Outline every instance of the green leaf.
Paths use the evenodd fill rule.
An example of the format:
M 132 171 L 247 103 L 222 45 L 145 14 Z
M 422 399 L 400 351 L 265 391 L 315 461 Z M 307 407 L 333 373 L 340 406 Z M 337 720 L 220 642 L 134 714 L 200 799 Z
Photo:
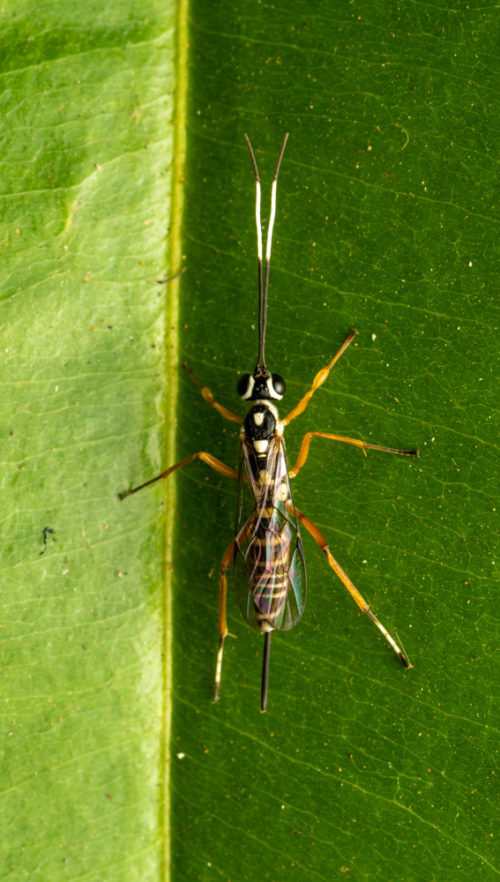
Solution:
M 2 12 L 2 357 L 4 542 L 2 558 L 3 878 L 121 880 L 388 880 L 452 882 L 498 876 L 493 834 L 494 773 L 497 748 L 493 515 L 496 493 L 493 371 L 496 323 L 493 303 L 496 233 L 494 142 L 498 129 L 496 43 L 487 10 L 361 2 L 336 4 L 180 4 L 176 49 L 171 11 L 152 3 L 70 8 L 22 4 Z M 233 534 L 236 485 L 197 462 L 121 503 L 117 492 L 149 479 L 174 460 L 204 449 L 235 468 L 239 431 L 207 405 L 176 362 L 186 361 L 225 407 L 244 414 L 235 392 L 238 376 L 252 369 L 258 349 L 253 173 L 242 137 L 247 131 L 261 168 L 265 217 L 273 169 L 284 132 L 291 131 L 280 175 L 269 302 L 268 363 L 288 381 L 283 414 L 302 396 L 354 326 L 360 334 L 285 437 L 292 464 L 305 431 L 334 432 L 396 447 L 420 447 L 421 458 L 411 461 L 314 438 L 308 460 L 294 484 L 295 503 L 320 527 L 340 563 L 415 665 L 406 673 L 370 621 L 358 609 L 306 534 L 309 598 L 303 619 L 293 631 L 273 636 L 268 713 L 258 713 L 262 638 L 244 625 L 230 585 L 228 624 L 220 703 L 211 703 L 216 651 L 219 561 Z M 182 269 L 183 276 L 165 287 L 155 281 Z
M 191 80 L 184 248 L 187 271 L 182 280 L 180 353 L 224 405 L 241 413 L 234 391 L 238 375 L 252 369 L 257 354 L 253 175 L 242 135 L 247 132 L 257 153 L 263 185 L 263 213 L 267 216 L 270 182 L 284 131 L 291 131 L 280 174 L 270 290 L 267 357 L 269 368 L 284 375 L 289 389 L 281 412 L 291 409 L 354 326 L 360 333 L 304 414 L 287 428 L 287 446 L 292 464 L 305 431 L 337 432 L 380 444 L 421 448 L 420 460 L 410 461 L 317 439 L 294 486 L 296 504 L 320 527 L 338 560 L 412 660 L 415 669 L 405 672 L 369 620 L 363 618 L 313 542 L 305 536 L 310 598 L 303 619 L 294 631 L 273 636 L 268 713 L 258 713 L 262 638 L 245 627 L 232 594 L 228 601 L 229 629 L 219 706 L 210 704 L 216 644 L 218 562 L 232 535 L 236 487 L 198 463 L 180 472 L 177 482 L 174 633 L 174 781 L 172 808 L 174 879 L 240 880 L 457 880 L 495 877 L 499 871 L 492 848 L 493 771 L 498 737 L 493 698 L 495 633 L 493 527 L 495 496 L 492 364 L 495 347 L 493 251 L 497 240 L 492 143 L 497 126 L 488 20 L 466 7 L 323 3 L 279 6 L 217 4 L 216 11 L 199 2 L 191 8 Z M 205 449 L 233 467 L 237 464 L 237 430 L 206 405 L 188 379 L 181 378 L 177 456 Z
M 164 289 L 154 281 L 165 273 L 165 237 L 168 225 L 174 34 L 172 12 L 150 4 L 116 3 L 111 7 L 12 4 L 2 12 L 2 148 L 1 219 L 3 248 L 1 302 L 2 473 L 1 496 L 3 514 L 1 643 L 2 675 L 2 879 L 57 880 L 75 878 L 121 880 L 160 878 L 164 852 L 161 833 L 164 702 L 162 553 L 164 545 L 159 500 L 149 496 L 127 510 L 116 497 L 145 448 L 158 464 L 163 460 L 162 393 L 163 383 Z

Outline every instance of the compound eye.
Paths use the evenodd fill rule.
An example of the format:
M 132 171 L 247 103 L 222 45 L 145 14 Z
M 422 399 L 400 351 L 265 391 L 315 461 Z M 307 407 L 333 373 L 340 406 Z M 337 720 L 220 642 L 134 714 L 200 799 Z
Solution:
M 254 383 L 252 375 L 248 374 L 244 374 L 239 380 L 237 386 L 237 393 L 240 398 L 244 399 L 248 398 L 251 394 L 253 387 Z
M 285 394 L 286 389 L 286 385 L 284 379 L 280 375 L 276 374 L 272 374 L 272 382 L 273 388 L 275 393 L 281 397 Z

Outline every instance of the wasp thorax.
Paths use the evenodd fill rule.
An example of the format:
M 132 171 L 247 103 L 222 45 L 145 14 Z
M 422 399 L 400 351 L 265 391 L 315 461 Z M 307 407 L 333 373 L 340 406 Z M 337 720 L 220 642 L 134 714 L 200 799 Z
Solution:
M 262 452 L 267 448 L 267 442 L 273 437 L 276 426 L 276 418 L 270 408 L 264 404 L 258 404 L 251 408 L 245 418 L 244 424 L 245 434 L 248 440 L 252 442 L 257 442 L 256 450 Z M 266 446 L 264 447 L 264 441 Z
M 285 382 L 281 376 L 277 374 L 246 374 L 241 377 L 238 383 L 237 388 L 238 395 L 244 400 L 263 400 L 270 399 L 281 400 L 285 392 L 286 388 Z

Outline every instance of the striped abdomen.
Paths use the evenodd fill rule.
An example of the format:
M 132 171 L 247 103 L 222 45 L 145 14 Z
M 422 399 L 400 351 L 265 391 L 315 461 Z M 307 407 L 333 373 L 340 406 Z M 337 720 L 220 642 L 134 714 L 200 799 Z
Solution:
M 260 631 L 267 631 L 280 626 L 290 586 L 289 575 L 292 549 L 291 542 L 294 537 L 288 520 L 283 518 L 280 509 L 272 506 L 261 509 L 259 513 L 257 527 L 247 552 L 247 559 L 250 577 L 252 597 L 255 610 L 256 626 Z
M 240 466 L 240 488 L 237 517 L 234 569 L 236 593 L 241 610 L 248 623 L 258 631 L 287 630 L 294 626 L 302 614 L 305 602 L 306 582 L 302 546 L 291 495 L 284 448 L 282 438 L 276 435 L 270 440 L 266 450 L 258 453 L 246 438 L 242 438 Z

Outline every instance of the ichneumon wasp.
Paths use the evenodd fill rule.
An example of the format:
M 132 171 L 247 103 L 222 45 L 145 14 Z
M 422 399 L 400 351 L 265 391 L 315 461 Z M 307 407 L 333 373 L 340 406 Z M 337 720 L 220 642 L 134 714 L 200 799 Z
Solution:
M 266 318 L 273 228 L 275 219 L 277 182 L 280 167 L 288 136 L 287 132 L 281 146 L 272 184 L 264 269 L 260 179 L 257 163 L 249 138 L 245 135 L 255 177 L 259 307 L 259 354 L 253 373 L 242 376 L 237 385 L 238 396 L 251 405 L 245 419 L 228 410 L 216 401 L 210 389 L 204 387 L 192 371 L 183 365 L 205 400 L 226 419 L 241 425 L 239 472 L 204 451 L 197 452 L 174 464 L 159 475 L 134 488 L 119 494 L 121 500 L 170 474 L 198 458 L 221 474 L 238 480 L 239 487 L 235 533 L 221 560 L 219 598 L 219 640 L 213 700 L 219 699 L 224 643 L 229 634 L 226 617 L 227 571 L 233 563 L 236 592 L 241 612 L 249 625 L 264 635 L 264 644 L 261 688 L 261 711 L 266 710 L 271 637 L 273 630 L 289 630 L 295 626 L 303 614 L 306 597 L 306 576 L 300 525 L 304 526 L 325 554 L 329 564 L 347 589 L 362 612 L 366 613 L 387 640 L 405 668 L 411 668 L 409 660 L 376 616 L 332 554 L 322 533 L 294 504 L 289 483 L 306 463 L 312 437 L 343 442 L 361 448 L 365 456 L 368 449 L 409 456 L 418 456 L 418 450 L 400 450 L 372 444 L 353 438 L 322 432 L 306 432 L 294 467 L 288 471 L 283 435 L 285 427 L 305 410 L 315 391 L 326 381 L 331 370 L 358 333 L 353 329 L 329 364 L 317 373 L 309 390 L 285 418 L 280 421 L 275 401 L 281 400 L 285 392 L 285 383 L 282 376 L 268 372 L 265 356 Z

